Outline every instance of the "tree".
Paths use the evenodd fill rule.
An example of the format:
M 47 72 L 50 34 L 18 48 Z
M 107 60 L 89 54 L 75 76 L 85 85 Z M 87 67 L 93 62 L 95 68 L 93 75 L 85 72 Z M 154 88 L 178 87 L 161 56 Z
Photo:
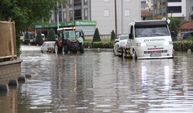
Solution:
M 183 21 L 178 18 L 177 18 L 172 17 L 168 19 L 170 19 L 169 27 L 171 31 L 178 31 L 180 27 L 180 25 L 182 22 Z
M 94 33 L 93 42 L 101 41 L 98 28 L 96 28 Z
M 50 30 L 49 31 L 48 36 L 48 40 L 51 41 L 55 41 L 55 37 L 56 39 L 55 34 L 55 33 L 53 29 L 52 29 Z
M 51 14 L 51 10 L 57 9 L 58 5 L 59 4 L 63 4 L 67 3 L 67 0 L 0 0 L 0 20 L 2 21 L 6 21 L 10 20 L 15 22 L 16 30 L 16 39 L 19 40 L 19 33 L 24 30 L 26 29 L 35 23 L 36 23 L 39 21 L 43 21 L 41 20 L 48 21 L 49 19 Z M 18 51 L 19 51 L 20 43 L 16 43 L 19 44 L 17 47 Z
M 113 41 L 117 38 L 116 37 L 114 30 L 112 30 L 111 35 L 111 41 Z
M 182 22 L 182 20 L 178 18 L 171 17 L 170 19 L 169 17 L 170 21 L 169 26 L 171 32 L 172 40 L 174 40 L 172 41 L 177 40 L 177 36 L 180 26 Z
M 57 3 L 61 4 L 65 4 L 67 0 L 0 0 L 0 20 L 8 21 L 9 20 L 15 21 L 16 25 L 16 30 L 18 34 L 20 30 L 21 31 L 27 28 L 31 25 L 32 25 L 37 22 L 42 20 L 47 21 L 49 20 L 51 14 L 51 10 L 55 9 L 57 7 Z
M 36 43 L 40 45 L 43 43 L 43 38 L 41 32 L 38 32 L 36 38 Z

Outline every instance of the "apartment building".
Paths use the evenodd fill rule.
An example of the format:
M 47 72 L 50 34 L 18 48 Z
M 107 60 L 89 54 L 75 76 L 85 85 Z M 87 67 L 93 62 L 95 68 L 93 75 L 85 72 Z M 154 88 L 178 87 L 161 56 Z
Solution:
M 168 16 L 177 17 L 181 18 L 185 20 L 190 20 L 191 18 L 192 13 L 193 15 L 193 0 L 168 0 Z
M 147 1 L 145 0 L 141 0 L 141 10 L 146 10 L 147 8 Z
M 160 18 L 168 16 L 167 15 L 167 0 L 153 0 L 151 1 L 152 3 L 152 13 L 153 17 L 157 17 Z
M 87 20 L 92 21 L 92 20 L 96 21 L 96 27 L 98 27 L 101 35 L 108 35 L 110 34 L 112 30 L 117 31 L 117 34 L 121 34 L 128 33 L 128 26 L 130 22 L 141 19 L 141 1 L 139 0 L 69 0 L 67 5 L 63 5 L 59 4 L 59 6 L 58 10 L 54 11 L 51 20 L 52 23 L 62 22 L 66 22 L 80 20 Z

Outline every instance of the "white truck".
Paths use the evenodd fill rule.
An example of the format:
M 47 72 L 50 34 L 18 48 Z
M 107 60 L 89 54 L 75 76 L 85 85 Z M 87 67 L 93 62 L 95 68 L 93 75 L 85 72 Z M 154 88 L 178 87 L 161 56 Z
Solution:
M 157 58 L 173 58 L 173 45 L 171 36 L 167 21 L 161 20 L 146 20 L 144 21 L 134 22 L 130 24 L 129 29 L 130 29 L 128 43 L 127 41 L 127 46 L 124 52 L 124 56 L 126 57 L 130 57 L 129 56 L 136 59 L 140 59 Z

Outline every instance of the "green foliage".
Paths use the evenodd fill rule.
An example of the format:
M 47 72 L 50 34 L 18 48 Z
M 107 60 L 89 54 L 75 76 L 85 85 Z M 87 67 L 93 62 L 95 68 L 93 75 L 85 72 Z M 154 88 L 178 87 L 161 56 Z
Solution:
M 182 20 L 178 18 L 171 17 L 170 19 L 169 17 L 170 21 L 169 27 L 171 31 L 178 31 L 180 27 L 180 25 L 182 22 Z
M 93 48 L 113 48 L 113 43 L 111 42 L 93 42 L 92 47 Z
M 94 33 L 93 42 L 96 42 L 101 41 L 99 32 L 98 28 L 96 28 Z
M 43 38 L 41 34 L 41 32 L 38 32 L 36 37 L 36 41 L 38 44 L 42 44 L 43 42 Z
M 113 42 L 104 40 L 96 42 L 91 42 L 93 41 L 89 39 L 89 41 L 87 38 L 84 42 L 84 47 L 87 48 L 113 48 Z
M 116 37 L 114 30 L 111 32 L 111 41 L 113 41 L 117 38 Z
M 51 14 L 51 10 L 55 9 L 57 5 L 57 1 L 60 4 L 65 4 L 67 0 L 0 0 L 0 20 L 8 21 L 9 20 L 15 21 L 16 25 L 16 29 L 17 31 L 21 31 L 27 28 L 34 23 L 35 23 L 38 21 L 40 21 L 45 20 L 45 21 L 49 20 Z
M 188 40 L 185 40 L 181 41 L 175 41 L 173 44 L 175 52 L 176 51 L 187 51 L 189 49 L 193 50 L 193 42 Z
M 51 29 L 50 31 L 49 29 L 48 37 L 48 41 L 55 41 L 56 35 L 55 37 L 55 33 L 53 29 Z
M 59 4 L 63 4 L 67 3 L 67 0 L 0 0 L 0 20 L 3 21 L 8 21 L 10 20 L 15 22 L 16 28 L 16 34 L 18 35 L 20 31 L 24 31 L 24 30 L 32 25 L 37 22 L 40 21 L 44 20 L 45 21 L 49 20 L 51 14 L 51 10 L 55 9 L 57 6 L 57 1 Z M 19 48 L 20 44 L 19 41 L 19 37 L 17 37 L 17 49 L 19 54 L 20 52 Z
M 17 35 L 16 38 L 16 47 L 17 55 L 18 57 L 21 53 L 20 48 L 20 36 Z
M 37 32 L 37 35 L 36 40 L 43 40 L 42 37 L 41 32 Z
M 189 38 L 184 39 L 184 40 L 193 42 L 193 36 L 191 34 L 187 37 Z
M 84 43 L 84 47 L 87 48 L 91 48 L 92 46 L 92 40 L 85 40 Z
M 27 31 L 25 34 L 25 38 L 28 39 L 30 39 L 29 34 Z
M 84 47 L 87 48 L 113 48 L 113 44 L 115 44 L 109 40 L 103 40 L 96 42 L 92 42 L 92 39 L 85 39 L 84 43 Z

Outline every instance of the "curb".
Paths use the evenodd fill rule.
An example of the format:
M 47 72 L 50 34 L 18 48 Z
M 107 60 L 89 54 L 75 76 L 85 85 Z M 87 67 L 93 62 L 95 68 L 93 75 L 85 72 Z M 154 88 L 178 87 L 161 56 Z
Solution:
M 10 61 L 0 62 L 0 66 L 10 65 L 15 64 L 19 64 L 23 61 L 19 59 L 17 60 Z

